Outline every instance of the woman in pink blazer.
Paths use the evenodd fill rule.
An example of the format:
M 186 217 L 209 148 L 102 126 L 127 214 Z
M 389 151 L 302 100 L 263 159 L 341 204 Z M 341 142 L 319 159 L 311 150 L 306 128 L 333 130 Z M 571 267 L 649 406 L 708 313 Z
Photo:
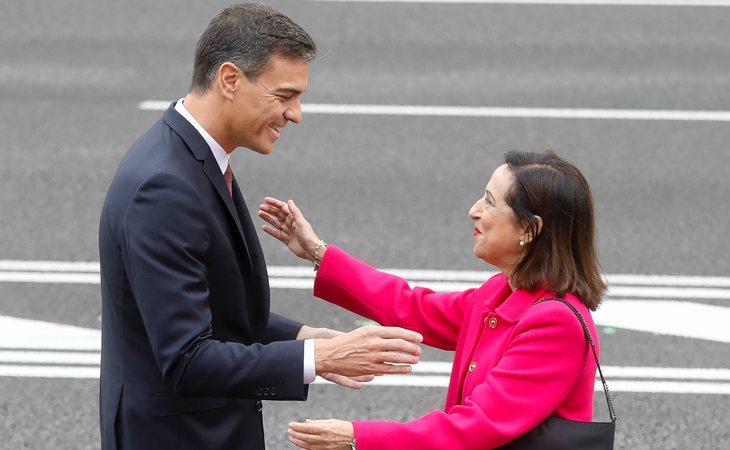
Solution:
M 318 269 L 314 287 L 314 295 L 385 325 L 402 327 L 422 333 L 426 345 L 456 352 L 444 409 L 432 412 L 410 422 L 320 420 L 289 424 L 290 441 L 303 449 L 397 449 L 480 450 L 500 447 L 525 433 L 550 416 L 583 421 L 591 421 L 596 365 L 579 321 L 569 308 L 557 301 L 534 304 L 542 298 L 563 297 L 582 314 L 597 344 L 597 332 L 589 311 L 597 308 L 605 289 L 595 251 L 593 209 L 590 188 L 577 167 L 549 152 L 540 154 L 511 152 L 494 172 L 483 195 L 468 212 L 474 223 L 474 255 L 502 271 L 488 280 L 480 287 L 462 292 L 438 293 L 422 287 L 410 288 L 405 280 L 376 270 L 334 246 L 328 246 L 319 239 L 292 200 L 286 203 L 268 197 L 258 213 L 268 223 L 263 230 L 286 244 L 296 255 L 313 261 Z

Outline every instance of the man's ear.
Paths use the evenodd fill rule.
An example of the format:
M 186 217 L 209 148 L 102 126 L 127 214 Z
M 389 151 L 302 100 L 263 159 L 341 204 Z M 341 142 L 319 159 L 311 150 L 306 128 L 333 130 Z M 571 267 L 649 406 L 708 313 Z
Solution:
M 535 227 L 536 234 L 537 235 L 533 236 L 533 230 L 531 227 L 527 226 L 524 227 L 524 242 L 527 243 L 531 242 L 535 237 L 535 236 L 540 234 L 542 230 L 543 225 L 543 221 L 541 217 L 537 215 L 534 215 L 535 222 L 536 226 Z
M 229 62 L 224 62 L 219 68 L 215 82 L 224 98 L 232 102 L 235 93 L 239 85 L 239 78 L 242 74 L 241 70 L 234 64 Z

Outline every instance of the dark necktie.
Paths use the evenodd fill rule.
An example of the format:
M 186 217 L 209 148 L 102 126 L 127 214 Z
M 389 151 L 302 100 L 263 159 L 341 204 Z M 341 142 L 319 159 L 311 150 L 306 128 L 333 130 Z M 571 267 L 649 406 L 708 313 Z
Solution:
M 233 178 L 231 168 L 229 163 L 224 173 L 224 178 L 226 182 L 229 192 L 232 197 L 232 184 Z

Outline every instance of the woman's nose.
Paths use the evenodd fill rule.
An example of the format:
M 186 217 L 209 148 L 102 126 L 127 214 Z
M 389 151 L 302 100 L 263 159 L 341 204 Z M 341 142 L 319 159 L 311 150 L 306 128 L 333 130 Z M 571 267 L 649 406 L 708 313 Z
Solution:
M 481 200 L 477 200 L 471 208 L 468 213 L 469 217 L 473 220 L 477 220 L 480 218 L 481 210 L 482 210 L 481 205 Z

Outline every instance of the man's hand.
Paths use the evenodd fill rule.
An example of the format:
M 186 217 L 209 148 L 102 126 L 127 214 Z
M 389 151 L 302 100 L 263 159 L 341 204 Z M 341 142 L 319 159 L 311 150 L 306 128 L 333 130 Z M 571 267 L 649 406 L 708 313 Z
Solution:
M 411 365 L 416 363 L 420 360 L 421 349 L 419 344 L 424 338 L 418 333 L 395 327 L 368 326 L 357 329 L 348 333 L 344 333 L 332 338 L 315 340 L 315 369 L 317 374 L 336 374 L 352 378 L 367 375 L 402 374 L 411 372 Z
M 354 377 L 349 377 L 332 373 L 318 373 L 319 376 L 328 381 L 352 389 L 362 389 L 362 384 L 373 380 L 375 375 L 366 375 Z M 303 324 L 297 336 L 296 340 L 315 339 L 329 339 L 343 334 L 343 332 L 327 328 L 314 328 Z

